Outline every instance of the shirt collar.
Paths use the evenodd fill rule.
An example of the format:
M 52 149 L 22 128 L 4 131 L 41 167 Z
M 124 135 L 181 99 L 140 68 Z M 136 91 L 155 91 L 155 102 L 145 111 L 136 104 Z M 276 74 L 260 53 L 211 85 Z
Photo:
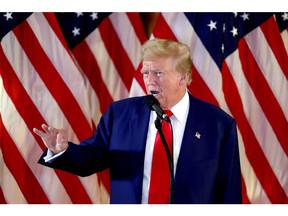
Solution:
M 174 115 L 169 118 L 174 118 L 180 122 L 181 123 L 183 123 L 188 114 L 189 108 L 190 107 L 188 91 L 186 89 L 186 91 L 183 97 L 176 105 L 171 108 L 171 110 L 173 114 Z M 158 117 L 157 116 L 156 112 L 150 112 L 152 113 L 152 117 L 154 120 Z
M 175 106 L 174 105 L 171 109 L 172 112 L 176 119 L 181 123 L 185 120 L 185 118 L 187 115 L 189 108 L 190 104 L 189 103 L 189 97 L 187 89 L 184 96 Z

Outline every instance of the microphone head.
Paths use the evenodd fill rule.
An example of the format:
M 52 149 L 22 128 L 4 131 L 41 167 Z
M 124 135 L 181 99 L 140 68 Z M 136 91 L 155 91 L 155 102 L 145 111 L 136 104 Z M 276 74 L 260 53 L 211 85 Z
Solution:
M 158 100 L 152 95 L 147 95 L 145 99 L 145 102 L 148 107 L 152 110 L 156 112 L 157 115 L 160 120 L 164 120 L 163 119 L 169 123 L 171 122 L 169 118 L 165 112 L 164 112 L 160 106 L 160 104 Z
M 152 111 L 153 109 L 153 105 L 160 105 L 159 101 L 152 95 L 147 95 L 145 99 L 145 103 Z

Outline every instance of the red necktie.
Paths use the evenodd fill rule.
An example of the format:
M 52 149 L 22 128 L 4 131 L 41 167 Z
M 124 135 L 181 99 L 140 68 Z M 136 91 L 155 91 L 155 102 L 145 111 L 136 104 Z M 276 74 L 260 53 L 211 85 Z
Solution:
M 168 161 L 164 146 L 158 131 L 157 132 L 154 147 L 153 154 L 151 172 L 150 181 L 150 185 L 148 201 L 149 204 L 168 204 L 170 196 L 170 173 Z M 172 134 L 171 129 L 169 123 L 163 120 L 162 122 L 162 130 L 165 137 L 167 143 L 171 153 L 172 145 Z M 170 117 L 174 114 L 169 110 L 165 110 L 166 114 Z

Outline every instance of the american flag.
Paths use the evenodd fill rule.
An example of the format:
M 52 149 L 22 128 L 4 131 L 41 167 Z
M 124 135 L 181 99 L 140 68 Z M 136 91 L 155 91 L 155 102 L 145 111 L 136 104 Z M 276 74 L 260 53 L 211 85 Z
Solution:
M 1 169 L 0 173 L 1 179 L 0 202 L 9 203 L 105 203 L 109 202 L 109 177 L 106 172 L 93 175 L 87 178 L 80 178 L 64 172 L 48 169 L 36 163 L 44 148 L 41 140 L 32 131 L 32 127 L 39 127 L 43 122 L 59 128 L 68 128 L 69 139 L 77 143 L 81 140 L 91 136 L 102 114 L 110 103 L 129 96 L 129 91 L 135 71 L 137 71 L 140 61 L 138 57 L 141 45 L 146 39 L 139 13 L 35 13 L 31 14 L 1 13 L 1 47 L 0 52 L 1 90 L 1 148 L 0 159 Z
M 68 129 L 69 139 L 76 143 L 92 135 L 100 118 L 110 103 L 123 98 L 146 94 L 139 69 L 141 65 L 139 56 L 141 45 L 147 40 L 139 13 L 0 13 L 1 28 L 0 78 L 0 203 L 109 203 L 109 176 L 107 171 L 83 178 L 36 164 L 44 148 L 42 141 L 32 131 L 32 127 L 39 127 L 43 123 Z M 151 38 L 168 38 L 177 40 L 190 46 L 193 63 L 193 80 L 188 89 L 194 96 L 217 105 L 234 117 L 237 121 L 243 188 L 243 203 L 288 203 L 288 135 L 288 81 L 288 13 L 161 13 L 154 28 Z

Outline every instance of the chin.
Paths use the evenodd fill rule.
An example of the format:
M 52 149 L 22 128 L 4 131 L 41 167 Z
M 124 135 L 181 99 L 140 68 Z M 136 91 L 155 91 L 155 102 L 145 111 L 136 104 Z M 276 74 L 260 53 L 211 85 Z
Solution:
M 167 102 L 166 104 L 163 100 L 159 99 L 161 100 L 158 100 L 160 104 L 160 106 L 162 109 L 166 109 L 167 107 Z

